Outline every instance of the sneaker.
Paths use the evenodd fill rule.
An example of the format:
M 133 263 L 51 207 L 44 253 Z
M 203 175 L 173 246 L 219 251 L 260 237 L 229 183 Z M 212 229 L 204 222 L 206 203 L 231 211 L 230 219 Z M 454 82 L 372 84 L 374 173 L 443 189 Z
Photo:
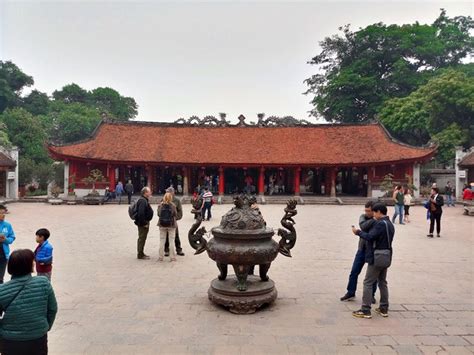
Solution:
M 376 308 L 375 311 L 375 312 L 383 317 L 388 317 L 388 311 L 385 309 L 380 308 Z
M 376 298 L 374 297 L 372 297 L 372 304 L 376 304 Z
M 366 311 L 361 309 L 357 311 L 353 311 L 352 314 L 354 317 L 359 318 L 371 319 L 372 317 L 370 310 L 368 310 Z
M 340 301 L 349 301 L 354 299 L 356 297 L 354 296 L 356 295 L 347 293 L 342 297 L 341 296 Z
M 437 237 L 440 238 L 441 237 L 440 234 L 437 234 Z
M 401 222 L 402 223 L 398 223 L 401 225 L 405 225 L 405 223 Z
M 143 254 L 144 255 L 138 255 L 137 258 L 141 260 L 147 260 L 151 258 L 147 255 Z
M 180 251 L 177 252 L 177 255 L 181 256 L 185 256 L 185 253 L 184 252 L 180 250 Z
M 433 238 L 433 233 L 432 235 L 431 233 L 427 235 L 427 237 L 432 238 Z
M 164 256 L 167 257 L 169 256 L 169 251 L 165 251 L 165 252 Z

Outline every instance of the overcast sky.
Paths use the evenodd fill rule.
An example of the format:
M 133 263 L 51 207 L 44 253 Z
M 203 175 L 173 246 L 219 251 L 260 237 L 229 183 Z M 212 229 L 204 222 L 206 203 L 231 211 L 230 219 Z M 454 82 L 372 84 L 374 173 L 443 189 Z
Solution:
M 267 2 L 198 2 L 76 1 L 0 1 L 0 58 L 10 60 L 35 79 L 35 88 L 49 94 L 67 84 L 75 82 L 87 90 L 106 85 L 115 89 L 123 95 L 134 97 L 139 106 L 138 120 L 157 121 L 173 121 L 181 117 L 213 115 L 224 112 L 233 120 L 241 113 L 254 121 L 258 112 L 280 116 L 291 115 L 297 118 L 307 118 L 311 97 L 301 94 L 307 89 L 303 81 L 316 70 L 306 62 L 319 51 L 318 42 L 327 36 L 337 33 L 338 27 L 350 23 L 355 29 L 380 21 L 387 23 L 432 23 L 437 16 L 441 7 L 446 8 L 449 16 L 472 15 L 473 7 L 472 2 L 427 2 L 376 1 L 366 2 Z

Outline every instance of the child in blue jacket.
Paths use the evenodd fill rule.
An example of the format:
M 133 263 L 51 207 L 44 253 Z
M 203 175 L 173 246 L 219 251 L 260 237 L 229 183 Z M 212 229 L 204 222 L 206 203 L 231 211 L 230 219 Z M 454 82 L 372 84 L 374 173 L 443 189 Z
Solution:
M 35 259 L 37 275 L 47 277 L 51 281 L 52 268 L 53 254 L 53 248 L 48 240 L 50 236 L 50 232 L 44 228 L 40 228 L 36 233 L 36 242 L 39 244 L 35 250 Z

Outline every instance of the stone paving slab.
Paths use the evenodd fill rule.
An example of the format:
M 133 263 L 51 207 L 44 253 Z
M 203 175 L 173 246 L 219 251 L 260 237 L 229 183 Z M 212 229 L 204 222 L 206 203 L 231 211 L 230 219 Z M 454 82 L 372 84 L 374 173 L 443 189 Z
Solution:
M 474 218 L 463 216 L 461 207 L 444 208 L 442 238 L 426 239 L 427 225 L 424 208 L 416 206 L 410 210 L 412 222 L 404 226 L 396 225 L 394 261 L 388 275 L 390 294 L 390 318 L 384 319 L 374 314 L 371 320 L 352 318 L 351 311 L 359 308 L 361 299 L 360 289 L 354 302 L 343 303 L 338 300 L 344 293 L 353 257 L 357 247 L 357 238 L 351 234 L 350 225 L 355 224 L 362 209 L 358 206 L 298 206 L 297 225 L 298 239 L 291 259 L 279 255 L 269 271 L 269 276 L 275 281 L 279 294 L 275 304 L 253 315 L 244 316 L 234 315 L 210 303 L 207 298 L 208 283 L 218 274 L 215 265 L 206 255 L 195 256 L 187 241 L 187 231 L 193 222 L 189 204 L 184 206 L 185 216 L 179 225 L 186 257 L 179 257 L 176 263 L 158 262 L 159 233 L 156 227 L 151 228 L 146 251 L 153 258 L 147 262 L 135 259 L 136 229 L 129 218 L 126 205 L 86 206 L 56 206 L 18 203 L 8 205 L 11 212 L 7 217 L 18 235 L 13 248 L 34 247 L 34 231 L 41 227 L 49 227 L 54 251 L 53 285 L 57 295 L 60 311 L 49 337 L 50 354 L 380 354 L 472 354 L 474 350 L 474 304 L 473 300 Z M 267 205 L 260 207 L 268 225 L 278 229 L 284 206 Z M 203 223 L 209 230 L 231 206 L 213 206 L 214 220 Z

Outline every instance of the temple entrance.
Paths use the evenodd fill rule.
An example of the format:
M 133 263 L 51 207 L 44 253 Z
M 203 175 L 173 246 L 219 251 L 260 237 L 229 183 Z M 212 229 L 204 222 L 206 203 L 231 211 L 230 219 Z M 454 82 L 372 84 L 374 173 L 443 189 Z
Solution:
M 358 168 L 354 167 L 352 168 L 341 168 L 338 172 L 336 178 L 336 194 L 341 195 L 363 196 L 367 196 L 367 168 Z
M 145 170 L 143 167 L 129 167 L 126 169 L 125 176 L 125 180 L 124 185 L 129 181 L 127 180 L 131 180 L 134 188 L 134 192 L 136 193 L 140 193 L 141 189 L 146 186 L 148 181 Z
M 225 168 L 224 173 L 225 188 L 224 193 L 229 194 L 241 193 L 256 194 L 257 192 L 257 188 L 259 172 L 257 168 Z
M 175 189 L 175 193 L 179 195 L 183 194 L 183 180 L 182 167 L 178 166 L 165 166 L 163 167 L 156 167 L 155 174 L 155 187 L 156 193 L 160 194 L 164 194 L 166 189 L 169 187 L 173 187 Z
M 265 172 L 265 193 L 269 195 L 279 195 L 277 194 L 283 195 L 291 193 L 293 189 L 290 188 L 290 174 L 285 169 L 281 168 L 268 168 Z
M 191 169 L 190 178 L 190 183 L 191 193 L 196 191 L 201 192 L 206 187 L 208 187 L 210 191 L 214 194 L 218 194 L 219 175 L 218 168 L 214 167 L 203 167 L 199 168 L 195 168 Z
M 326 188 L 327 182 L 329 178 L 328 174 L 325 169 L 319 168 L 306 168 L 302 170 L 301 183 L 301 194 L 326 195 L 328 192 Z

